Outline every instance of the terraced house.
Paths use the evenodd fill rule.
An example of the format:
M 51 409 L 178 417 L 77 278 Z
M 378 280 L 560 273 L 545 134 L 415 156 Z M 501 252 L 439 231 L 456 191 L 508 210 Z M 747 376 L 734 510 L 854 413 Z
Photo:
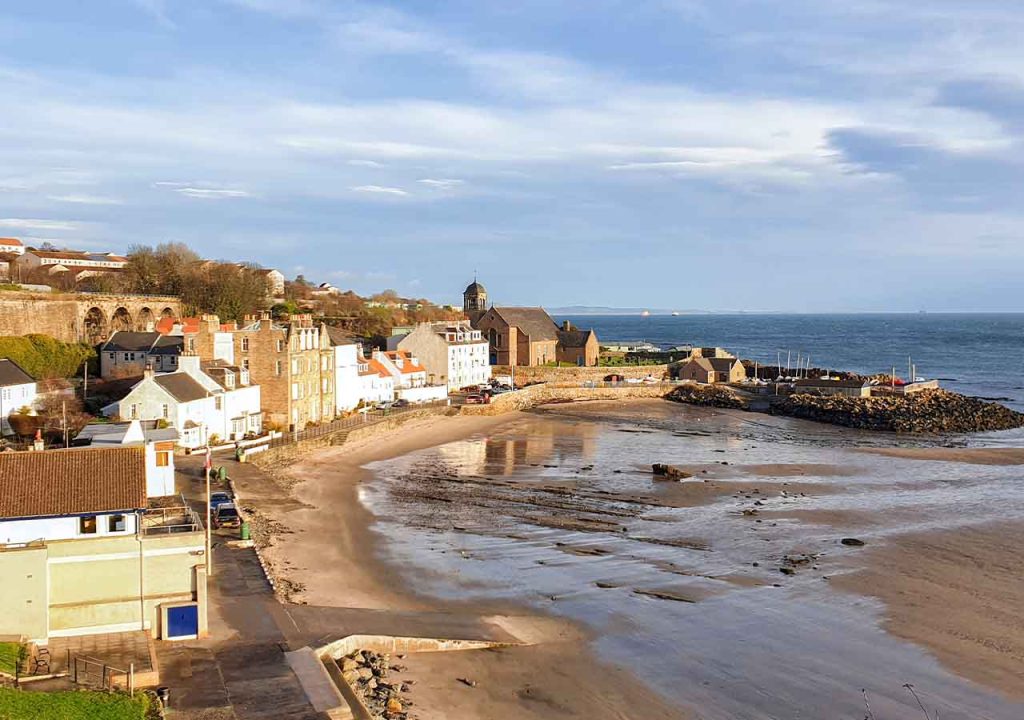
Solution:
M 291 429 L 301 430 L 308 424 L 333 419 L 335 415 L 334 354 L 324 325 L 314 323 L 311 315 L 297 315 L 285 320 L 273 320 L 269 313 L 263 313 L 258 319 L 252 318 L 233 334 L 235 362 L 249 373 L 253 383 L 259 384 L 266 422 Z

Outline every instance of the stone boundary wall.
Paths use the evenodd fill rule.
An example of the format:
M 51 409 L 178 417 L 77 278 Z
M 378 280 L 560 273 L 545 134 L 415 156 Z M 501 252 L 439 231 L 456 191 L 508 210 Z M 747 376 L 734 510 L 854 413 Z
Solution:
M 41 293 L 6 291 L 0 293 L 0 336 L 18 336 L 32 334 L 44 334 L 64 342 L 98 342 L 106 339 L 112 330 L 118 329 L 113 316 L 120 310 L 125 313 L 124 321 L 134 330 L 141 330 L 148 320 L 157 321 L 164 309 L 169 309 L 173 315 L 180 315 L 180 301 L 178 297 L 87 293 Z M 98 323 L 90 326 L 87 315 L 94 307 L 98 312 Z
M 447 414 L 453 411 L 447 405 L 408 411 L 401 414 L 368 423 L 364 426 L 357 426 L 339 429 L 337 432 L 325 434 L 318 437 L 299 441 L 287 445 L 271 448 L 252 457 L 249 462 L 263 469 L 271 469 L 297 461 L 313 450 L 334 445 L 342 445 L 351 440 L 357 440 L 392 431 L 410 421 L 427 417 Z
M 599 387 L 595 388 L 558 386 L 551 384 L 534 385 L 524 389 L 495 396 L 490 404 L 478 405 L 465 405 L 460 408 L 463 415 L 499 415 L 508 412 L 525 410 L 545 404 L 586 401 L 632 399 L 636 398 L 662 398 L 678 386 L 666 383 L 648 385 L 636 384 L 617 387 Z
M 628 378 L 643 378 L 651 375 L 659 379 L 667 376 L 669 366 L 665 364 L 658 365 L 632 365 L 613 367 L 548 367 L 540 366 L 516 367 L 514 375 L 516 384 L 521 385 L 540 383 L 563 383 L 580 384 L 584 382 L 599 382 L 609 375 L 616 374 Z M 493 365 L 492 376 L 510 375 L 510 366 Z

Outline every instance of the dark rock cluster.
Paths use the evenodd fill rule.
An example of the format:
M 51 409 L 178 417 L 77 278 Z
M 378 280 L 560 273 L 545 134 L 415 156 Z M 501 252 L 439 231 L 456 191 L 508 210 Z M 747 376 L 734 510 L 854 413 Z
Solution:
M 1005 430 L 1024 426 L 1024 415 L 997 403 L 989 402 L 943 390 L 926 390 L 914 394 L 865 398 L 836 396 L 793 395 L 772 403 L 770 413 L 861 429 L 916 433 L 969 433 Z
M 699 406 L 736 409 L 748 409 L 748 402 L 727 387 L 716 385 L 699 385 L 685 384 L 671 391 L 666 397 L 670 400 Z
M 369 650 L 360 650 L 343 657 L 336 661 L 346 682 L 359 696 L 374 718 L 385 718 L 389 720 L 409 720 L 408 708 L 413 704 L 408 700 L 402 698 L 401 694 L 409 691 L 410 680 L 405 683 L 388 681 L 389 670 L 400 672 L 404 670 L 401 666 L 391 665 L 389 655 L 375 653 Z

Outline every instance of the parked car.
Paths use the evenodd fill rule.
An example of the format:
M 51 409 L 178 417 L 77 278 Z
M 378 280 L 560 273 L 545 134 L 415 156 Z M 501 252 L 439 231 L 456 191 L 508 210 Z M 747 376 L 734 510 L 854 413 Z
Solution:
M 225 503 L 218 506 L 213 515 L 212 524 L 214 528 L 231 527 L 238 527 L 241 523 L 241 519 L 236 507 L 233 503 Z
M 620 374 L 610 374 L 604 377 L 604 382 L 620 382 L 624 380 L 624 376 Z
M 385 411 L 389 409 L 394 406 L 394 402 L 386 401 L 377 404 L 374 408 L 376 410 Z
M 486 404 L 488 400 L 485 396 L 479 393 L 471 393 L 466 396 L 465 401 L 466 404 Z
M 410 401 L 406 399 L 402 398 L 395 401 L 392 407 L 398 408 L 402 408 L 410 406 Z
M 219 491 L 217 492 L 211 492 L 209 504 L 211 513 L 213 513 L 220 505 L 233 503 L 233 499 L 230 493 Z

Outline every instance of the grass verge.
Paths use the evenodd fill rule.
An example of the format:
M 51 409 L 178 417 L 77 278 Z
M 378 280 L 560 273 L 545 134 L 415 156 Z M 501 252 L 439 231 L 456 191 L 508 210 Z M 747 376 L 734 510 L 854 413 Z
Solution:
M 134 698 L 127 695 L 88 691 L 73 691 L 49 693 L 0 688 L 0 720 L 36 720 L 44 718 L 48 720 L 145 720 L 149 707 L 149 696 L 139 693 Z

